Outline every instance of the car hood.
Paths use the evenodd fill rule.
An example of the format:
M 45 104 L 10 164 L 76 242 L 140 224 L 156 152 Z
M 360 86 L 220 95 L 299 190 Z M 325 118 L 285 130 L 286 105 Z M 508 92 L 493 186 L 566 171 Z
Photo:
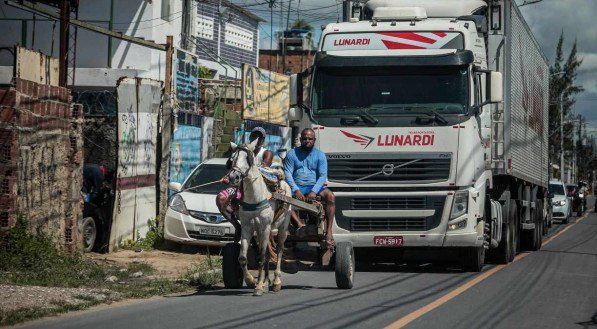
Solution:
M 183 192 L 179 194 L 183 199 L 188 210 L 219 214 L 220 213 L 217 207 L 216 202 L 216 194 L 203 194 L 187 192 Z

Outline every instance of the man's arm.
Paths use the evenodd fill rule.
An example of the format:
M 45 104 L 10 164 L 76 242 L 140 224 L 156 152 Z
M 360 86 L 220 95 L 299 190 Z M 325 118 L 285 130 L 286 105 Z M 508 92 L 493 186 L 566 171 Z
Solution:
M 317 161 L 318 165 L 317 170 L 317 180 L 315 185 L 313 186 L 312 191 L 313 192 L 317 193 L 323 187 L 327 180 L 327 160 L 323 152 L 318 152 L 317 157 L 318 157 Z
M 284 167 L 285 179 L 291 188 L 291 192 L 293 193 L 299 189 L 293 178 L 294 168 L 294 152 L 291 150 L 287 155 L 284 161 Z

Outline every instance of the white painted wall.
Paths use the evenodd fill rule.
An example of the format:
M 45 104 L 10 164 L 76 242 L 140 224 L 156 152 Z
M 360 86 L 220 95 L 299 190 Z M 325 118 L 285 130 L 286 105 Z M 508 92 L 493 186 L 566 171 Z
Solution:
M 77 42 L 77 74 L 76 85 L 95 86 L 102 86 L 107 83 L 112 86 L 114 74 L 124 74 L 160 80 L 164 80 L 165 62 L 165 52 L 149 48 L 112 38 L 112 48 L 111 65 L 109 65 L 108 54 L 109 37 L 79 28 Z M 179 46 L 181 38 L 182 16 L 182 0 L 114 0 L 114 30 L 165 45 L 167 35 L 174 36 L 174 46 Z M 0 39 L 0 47 L 11 47 L 22 42 L 22 21 L 13 19 L 27 19 L 27 40 L 26 47 L 58 56 L 59 50 L 59 23 L 48 20 L 37 15 L 34 29 L 33 14 L 8 6 L 2 1 L 0 5 L 0 31 L 6 31 Z M 79 19 L 108 29 L 110 18 L 110 0 L 80 0 Z M 0 50 L 0 66 L 12 66 L 12 54 L 7 50 Z M 0 84 L 11 78 L 1 73 L 9 70 L 0 70 Z M 192 21 L 190 26 L 194 29 L 195 25 Z M 171 7 L 166 11 L 167 3 Z M 48 6 L 48 10 L 56 10 Z

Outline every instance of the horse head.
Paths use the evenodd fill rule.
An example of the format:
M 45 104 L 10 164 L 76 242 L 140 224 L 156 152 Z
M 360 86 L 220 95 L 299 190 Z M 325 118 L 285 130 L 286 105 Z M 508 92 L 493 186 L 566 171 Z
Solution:
M 254 164 L 254 151 L 258 141 L 257 139 L 249 144 L 244 143 L 240 145 L 230 142 L 233 153 L 230 159 L 232 166 L 230 171 L 228 174 L 231 183 L 235 186 L 239 186 L 243 179 L 248 176 L 249 171 Z

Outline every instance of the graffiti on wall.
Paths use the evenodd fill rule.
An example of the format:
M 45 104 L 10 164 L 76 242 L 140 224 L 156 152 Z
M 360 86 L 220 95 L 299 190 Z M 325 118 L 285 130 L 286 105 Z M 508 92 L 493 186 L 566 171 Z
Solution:
M 176 55 L 173 60 L 174 60 L 173 67 L 175 68 L 173 80 L 174 86 L 173 86 L 178 104 L 178 106 L 181 110 L 194 112 L 196 109 L 199 101 L 198 74 L 198 60 L 195 55 L 180 49 L 176 49 Z
M 118 159 L 115 203 L 110 238 L 110 251 L 127 240 L 134 240 L 145 237 L 148 230 L 148 220 L 156 217 L 156 157 L 158 115 L 161 102 L 161 82 L 148 79 L 134 78 L 124 78 L 119 81 L 117 88 L 118 112 Z

